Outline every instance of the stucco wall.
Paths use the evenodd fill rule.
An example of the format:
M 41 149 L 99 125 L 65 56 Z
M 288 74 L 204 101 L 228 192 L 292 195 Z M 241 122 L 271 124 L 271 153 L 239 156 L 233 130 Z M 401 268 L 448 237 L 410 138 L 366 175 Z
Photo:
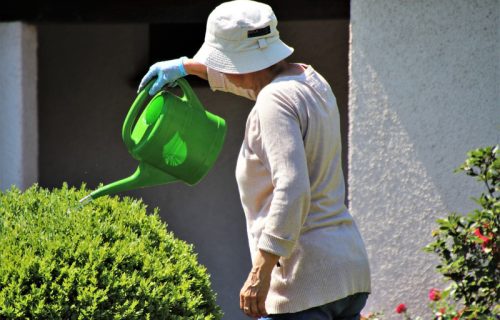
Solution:
M 4 190 L 14 185 L 22 189 L 37 181 L 38 171 L 37 102 L 36 98 L 37 64 L 36 47 L 37 49 L 36 28 L 17 22 L 11 23 L 0 23 L 0 151 L 0 190 Z
M 365 311 L 384 310 L 388 319 L 396 317 L 393 310 L 400 303 L 406 303 L 411 314 L 429 317 L 427 308 L 429 288 L 444 286 L 434 269 L 436 258 L 431 254 L 422 252 L 421 248 L 432 240 L 431 232 L 435 225 L 434 220 L 452 211 L 466 212 L 476 206 L 468 197 L 478 195 L 483 189 L 472 179 L 452 171 L 465 160 L 467 150 L 500 142 L 499 71 L 498 25 L 499 1 L 492 0 L 430 1 L 404 1 L 400 0 L 380 1 L 351 0 L 351 25 L 349 109 L 349 178 L 350 209 L 359 223 L 370 255 L 373 280 L 373 291 Z

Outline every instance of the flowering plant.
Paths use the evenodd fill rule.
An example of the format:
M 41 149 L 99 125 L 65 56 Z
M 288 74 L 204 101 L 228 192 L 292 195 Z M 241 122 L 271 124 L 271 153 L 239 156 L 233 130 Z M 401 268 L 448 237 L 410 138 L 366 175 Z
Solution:
M 473 150 L 468 153 L 468 159 L 455 171 L 463 171 L 468 175 L 474 177 L 479 181 L 484 183 L 486 190 L 478 199 L 473 199 L 482 207 L 466 215 L 458 215 L 454 213 L 443 219 L 438 219 L 439 229 L 433 231 L 434 241 L 425 247 L 424 251 L 437 253 L 441 261 L 436 270 L 444 275 L 445 279 L 450 280 L 450 286 L 442 292 L 457 303 L 462 303 L 465 307 L 461 316 L 466 319 L 495 319 L 500 313 L 500 307 L 498 303 L 498 295 L 500 288 L 500 241 L 499 237 L 500 215 L 500 148 L 496 146 Z M 437 302 L 443 300 L 435 294 L 430 292 L 428 297 Z M 446 316 L 436 319 L 448 319 Z
M 429 307 L 432 311 L 434 320 L 483 319 L 488 320 L 500 319 L 500 306 L 499 302 L 500 284 L 500 239 L 499 235 L 500 221 L 500 146 L 476 149 L 468 152 L 468 158 L 456 171 L 462 171 L 483 183 L 486 189 L 479 198 L 473 200 L 481 207 L 466 215 L 450 214 L 447 218 L 437 220 L 439 227 L 431 233 L 435 240 L 425 247 L 424 251 L 436 253 L 441 258 L 437 269 L 449 282 L 449 286 L 443 290 L 431 288 L 428 294 L 429 300 Z M 397 314 L 401 314 L 405 320 L 417 320 L 421 317 L 412 318 L 405 304 L 399 304 L 394 310 Z M 382 313 L 372 313 L 360 318 L 364 320 L 379 320 Z
M 450 301 L 449 297 L 450 291 L 446 289 L 441 291 L 433 287 L 429 292 L 428 296 L 430 301 L 429 306 L 432 311 L 435 320 L 459 320 L 463 312 L 463 308 L 460 310 L 456 310 L 456 308 L 453 304 L 453 301 Z
M 464 310 L 456 310 L 452 303 L 449 299 L 449 291 L 445 290 L 441 291 L 441 290 L 434 288 L 430 288 L 428 295 L 430 301 L 428 305 L 431 310 L 433 315 L 432 319 L 437 320 L 459 320 Z M 413 318 L 410 313 L 406 304 L 402 303 L 395 307 L 394 312 L 398 314 L 402 315 L 404 320 L 422 320 L 423 318 L 419 316 Z M 361 316 L 361 320 L 381 320 L 384 313 L 369 313 L 369 314 Z

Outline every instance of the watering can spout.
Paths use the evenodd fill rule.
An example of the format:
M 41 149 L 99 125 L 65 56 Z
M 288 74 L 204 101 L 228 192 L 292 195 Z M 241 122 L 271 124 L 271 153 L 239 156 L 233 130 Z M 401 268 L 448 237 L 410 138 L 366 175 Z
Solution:
M 104 186 L 92 192 L 89 196 L 93 199 L 106 195 L 112 194 L 135 189 L 169 183 L 178 181 L 178 179 L 164 172 L 145 162 L 141 161 L 136 171 L 131 176 L 114 182 Z

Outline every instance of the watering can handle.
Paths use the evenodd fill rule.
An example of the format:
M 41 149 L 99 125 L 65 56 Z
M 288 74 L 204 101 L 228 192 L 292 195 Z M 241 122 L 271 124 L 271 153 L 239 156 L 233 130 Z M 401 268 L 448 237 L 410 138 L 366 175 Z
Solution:
M 190 105 L 194 106 L 202 110 L 203 111 L 205 111 L 200 101 L 196 95 L 187 81 L 188 80 L 182 79 L 184 78 L 180 78 L 176 80 L 176 82 L 180 87 L 183 92 L 185 97 L 190 101 Z
M 132 132 L 132 128 L 134 124 L 145 101 L 149 96 L 148 92 L 154 83 L 157 78 L 154 78 L 142 89 L 136 98 L 131 107 L 125 119 L 122 129 L 122 138 L 128 150 L 133 149 L 136 145 L 131 136 Z M 205 111 L 201 103 L 196 95 L 186 80 L 182 78 L 180 78 L 175 81 L 181 88 L 184 94 L 184 99 L 187 98 L 191 105 L 203 111 Z
M 149 97 L 149 91 L 152 86 L 155 82 L 157 78 L 154 78 L 142 89 L 136 98 L 131 107 L 125 119 L 122 129 L 122 138 L 128 150 L 132 149 L 137 145 L 132 139 L 131 134 L 132 136 L 132 128 L 135 122 L 140 110 L 143 105 L 145 100 Z

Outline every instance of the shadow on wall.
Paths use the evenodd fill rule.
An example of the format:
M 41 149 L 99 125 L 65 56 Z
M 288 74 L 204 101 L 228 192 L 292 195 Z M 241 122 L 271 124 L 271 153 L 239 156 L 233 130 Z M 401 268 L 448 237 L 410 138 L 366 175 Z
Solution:
M 138 164 L 128 153 L 121 139 L 121 125 L 136 94 L 129 82 L 145 64 L 148 47 L 148 27 L 144 25 L 58 25 L 39 26 L 39 58 L 40 184 L 44 187 L 59 187 L 64 180 L 75 187 L 86 181 L 89 188 L 96 188 L 99 183 L 107 183 L 121 179 L 133 173 Z M 134 191 L 121 194 L 142 198 L 151 210 L 156 207 L 160 208 L 160 215 L 178 237 L 194 245 L 200 262 L 205 265 L 212 276 L 213 289 L 218 293 L 218 302 L 230 319 L 238 319 L 241 315 L 239 308 L 238 293 L 250 267 L 250 261 L 243 214 L 233 173 L 247 115 L 250 109 L 249 103 L 240 98 L 227 95 L 214 94 L 206 87 L 197 87 L 195 92 L 208 110 L 224 118 L 228 126 L 227 138 L 220 157 L 212 171 L 196 187 L 188 187 L 180 183 Z
M 99 183 L 109 183 L 133 174 L 138 164 L 128 153 L 121 139 L 121 125 L 136 94 L 135 79 L 147 71 L 149 43 L 148 26 L 139 24 L 55 24 L 39 25 L 39 67 L 40 185 L 44 187 L 60 187 L 64 180 L 75 187 L 86 181 L 89 188 L 96 188 Z M 160 215 L 178 237 L 194 245 L 201 263 L 205 265 L 212 276 L 212 283 L 227 319 L 246 319 L 239 309 L 239 291 L 251 267 L 245 224 L 234 174 L 236 160 L 243 137 L 247 116 L 252 106 L 251 102 L 236 96 L 211 91 L 205 83 L 195 83 L 193 88 L 207 110 L 224 118 L 227 122 L 228 130 L 223 150 L 214 167 L 200 183 L 193 187 L 178 183 L 128 192 L 121 194 L 142 198 L 151 210 L 156 207 L 160 208 Z M 343 140 L 347 140 L 347 66 L 348 20 L 343 20 L 283 22 L 280 29 L 283 39 L 297 49 L 289 61 L 310 63 L 330 82 L 337 97 L 342 121 Z M 324 31 L 324 37 L 316 35 L 317 28 Z M 348 155 L 344 144 L 344 159 Z

